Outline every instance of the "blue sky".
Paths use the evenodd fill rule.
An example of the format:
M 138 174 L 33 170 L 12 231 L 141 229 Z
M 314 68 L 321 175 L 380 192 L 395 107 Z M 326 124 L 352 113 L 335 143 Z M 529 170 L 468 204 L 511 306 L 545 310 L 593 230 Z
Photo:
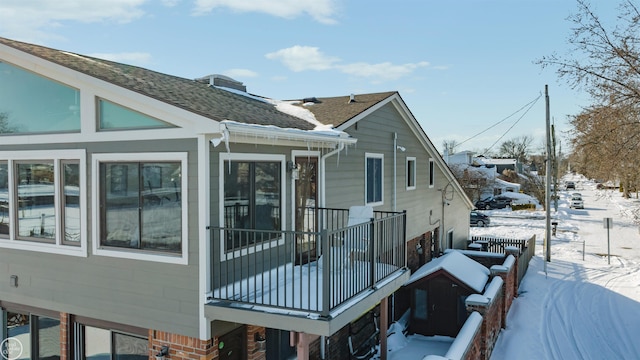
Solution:
M 443 140 L 465 141 L 501 121 L 499 125 L 463 144 L 458 150 L 482 150 L 497 142 L 495 150 L 502 141 L 525 135 L 534 136 L 534 151 L 543 148 L 545 116 L 544 86 L 549 85 L 550 113 L 560 133 L 568 129 L 567 115 L 577 114 L 588 102 L 587 97 L 571 89 L 550 69 L 541 69 L 534 61 L 554 52 L 565 54 L 572 24 L 565 19 L 578 10 L 575 0 L 470 0 L 448 1 L 424 0 L 121 0 L 1 0 L 0 5 L 0 36 L 144 67 L 160 72 L 187 78 L 196 78 L 211 74 L 225 74 L 243 82 L 248 92 L 281 100 L 390 91 L 398 91 L 437 148 L 441 151 Z M 593 0 L 592 5 L 602 16 L 615 14 L 617 1 Z M 517 111 L 540 96 L 528 112 Z

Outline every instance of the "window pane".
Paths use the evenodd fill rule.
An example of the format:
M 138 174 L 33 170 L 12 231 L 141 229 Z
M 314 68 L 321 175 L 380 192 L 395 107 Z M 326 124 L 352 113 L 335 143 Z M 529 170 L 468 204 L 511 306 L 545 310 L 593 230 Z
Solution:
M 139 189 L 138 163 L 102 163 L 100 167 L 101 179 L 101 196 L 102 200 L 101 217 L 104 222 L 102 228 L 101 245 L 130 248 L 140 248 L 140 240 L 139 201 L 140 196 Z
M 109 360 L 111 352 L 111 331 L 89 326 L 84 326 L 84 345 L 85 359 L 92 360 Z
M 7 311 L 7 337 L 17 339 L 22 346 L 22 350 L 21 354 L 16 354 L 15 351 L 12 355 L 12 359 L 18 360 L 21 359 L 30 359 L 31 340 L 30 329 L 30 320 L 28 314 L 18 313 Z M 0 349 L 4 351 L 8 349 Z
M 100 100 L 99 103 L 99 128 L 104 130 L 111 129 L 151 128 L 160 128 L 173 127 L 172 125 L 137 112 L 125 108 L 104 100 Z
M 0 237 L 8 236 L 9 232 L 10 221 L 9 212 L 9 199 L 8 172 L 8 166 L 7 162 L 0 162 Z
M 116 352 L 113 357 L 117 360 L 143 360 L 149 359 L 148 339 L 137 337 L 118 333 L 114 333 L 115 349 Z
M 380 202 L 382 201 L 382 159 L 378 158 L 367 158 L 367 203 Z
M 17 171 L 18 193 L 18 232 L 20 237 L 24 237 L 35 238 L 53 242 L 55 238 L 55 215 L 54 192 L 54 168 L 52 162 L 39 162 L 37 163 L 19 163 L 16 167 Z
M 142 249 L 170 251 L 175 252 L 181 252 L 182 217 L 181 200 L 181 163 L 143 163 L 142 168 L 142 197 L 143 201 L 142 214 Z
M 249 216 L 250 190 L 250 163 L 233 161 L 234 162 L 225 161 L 224 170 L 224 189 L 225 199 L 224 203 L 225 227 L 231 228 L 244 229 L 251 228 Z
M 37 317 L 38 341 L 38 347 L 39 359 L 44 359 L 51 360 L 60 359 L 60 322 L 58 319 L 54 319 L 43 317 Z
M 427 320 L 428 318 L 428 314 L 427 310 L 428 306 L 427 297 L 427 291 L 423 289 L 415 289 L 414 292 L 415 308 L 414 317 L 418 319 Z
M 432 186 L 434 185 L 434 175 L 435 177 L 434 170 L 434 161 L 432 160 L 430 160 L 429 165 L 429 185 Z
M 79 163 L 64 163 L 62 167 L 63 169 L 63 191 L 64 195 L 62 201 L 63 201 L 64 217 L 64 237 L 63 242 L 67 244 L 78 245 L 80 244 L 80 222 L 79 193 Z
M 407 187 L 414 187 L 415 185 L 415 161 L 410 159 L 407 163 Z
M 75 89 L 5 63 L 0 62 L 0 107 L 0 134 L 23 133 L 76 132 L 80 130 L 79 91 Z
M 236 229 L 262 230 L 275 231 L 280 229 L 280 206 L 281 201 L 280 176 L 281 166 L 280 162 L 257 162 L 225 161 L 224 168 L 224 181 L 225 201 L 224 205 L 225 227 Z M 271 232 L 242 232 L 237 231 L 229 233 L 227 241 L 227 250 L 260 242 L 270 240 L 279 234 Z
M 266 162 L 260 162 L 255 164 L 255 208 L 254 212 L 255 224 L 255 229 L 264 230 L 277 230 L 279 226 L 280 190 L 280 163 Z

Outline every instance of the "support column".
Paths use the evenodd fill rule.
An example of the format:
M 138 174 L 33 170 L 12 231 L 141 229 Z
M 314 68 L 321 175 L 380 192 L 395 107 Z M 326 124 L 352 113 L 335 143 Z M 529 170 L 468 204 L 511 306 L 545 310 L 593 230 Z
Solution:
M 386 360 L 387 358 L 388 347 L 387 346 L 387 330 L 389 326 L 389 320 L 388 311 L 389 313 L 388 304 L 388 297 L 384 297 L 381 301 L 380 306 L 380 360 Z

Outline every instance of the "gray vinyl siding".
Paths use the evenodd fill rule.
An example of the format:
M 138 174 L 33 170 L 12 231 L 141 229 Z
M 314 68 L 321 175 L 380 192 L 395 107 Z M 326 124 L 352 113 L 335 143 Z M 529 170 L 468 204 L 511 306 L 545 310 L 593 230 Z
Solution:
M 358 139 L 357 144 L 342 152 L 339 157 L 335 155 L 326 160 L 326 202 L 328 207 L 347 208 L 352 205 L 365 205 L 365 153 L 384 154 L 384 204 L 373 209 L 388 211 L 393 210 L 393 165 L 394 161 L 393 144 L 393 135 L 397 132 L 397 145 L 404 147 L 407 151 L 396 150 L 396 211 L 407 210 L 407 239 L 411 239 L 439 227 L 442 210 L 441 194 L 438 190 L 444 188 L 448 181 L 438 161 L 439 153 L 429 153 L 393 105 L 387 104 L 344 131 Z M 453 227 L 456 247 L 465 247 L 468 234 L 468 208 L 461 196 L 457 193 L 449 206 L 445 206 L 445 231 Z M 406 190 L 406 165 L 407 157 L 414 157 L 416 161 L 416 189 Z M 435 159 L 435 172 L 434 187 L 429 187 L 429 158 Z M 432 214 L 430 223 L 429 213 Z
M 4 301 L 139 327 L 166 331 L 195 337 L 199 336 L 198 329 L 200 300 L 198 282 L 198 206 L 197 179 L 198 174 L 196 148 L 197 140 L 136 141 L 117 143 L 102 143 L 74 144 L 73 148 L 85 148 L 87 152 L 87 180 L 88 208 L 83 219 L 88 226 L 88 244 L 89 254 L 87 258 L 0 248 L 0 278 L 5 279 L 14 274 L 19 276 L 19 287 L 9 288 L 9 281 L 0 281 L 0 301 Z M 188 265 L 179 265 L 92 255 L 92 242 L 98 240 L 92 238 L 92 207 L 96 206 L 96 200 L 92 198 L 92 153 L 188 152 L 188 202 L 189 210 L 188 231 Z M 69 144 L 0 147 L 0 151 L 11 150 L 51 150 L 72 148 Z

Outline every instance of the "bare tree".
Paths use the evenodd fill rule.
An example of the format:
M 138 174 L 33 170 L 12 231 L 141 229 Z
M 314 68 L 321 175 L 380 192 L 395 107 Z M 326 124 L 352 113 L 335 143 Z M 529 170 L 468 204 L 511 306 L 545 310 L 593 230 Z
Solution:
M 633 0 L 623 0 L 619 6 L 618 25 L 611 29 L 605 28 L 599 17 L 592 11 L 586 0 L 577 0 L 578 12 L 567 19 L 574 23 L 574 30 L 568 40 L 570 46 L 565 56 L 553 54 L 538 61 L 543 67 L 551 66 L 556 68 L 558 76 L 564 79 L 574 88 L 581 88 L 590 94 L 595 101 L 606 102 L 613 98 L 618 102 L 638 104 L 640 97 L 640 52 L 638 47 L 640 43 L 640 13 Z
M 452 164 L 450 167 L 454 176 L 469 198 L 474 202 L 480 199 L 483 192 L 491 191 L 494 182 L 489 180 L 484 173 L 477 171 L 476 172 L 474 167 L 463 164 Z
M 511 157 L 515 159 L 521 163 L 526 162 L 529 155 L 531 145 L 533 141 L 533 137 L 526 135 L 509 140 L 505 141 L 500 145 L 499 151 L 501 156 Z
M 572 142 L 574 149 L 571 160 L 580 172 L 588 176 L 605 180 L 620 180 L 625 197 L 629 197 L 631 191 L 636 191 L 639 180 L 637 170 L 640 165 L 640 133 L 637 129 L 640 116 L 636 107 L 623 107 L 619 104 L 615 106 L 593 107 L 585 110 L 571 120 L 572 130 Z
M 5 112 L 1 112 L 3 113 L 0 113 L 0 134 L 5 133 L 10 133 L 14 132 L 13 128 L 10 126 L 8 113 Z
M 615 26 L 607 28 L 585 0 L 577 0 L 578 11 L 568 19 L 574 24 L 572 33 L 568 39 L 569 47 L 568 52 L 563 56 L 556 54 L 543 58 L 537 62 L 544 67 L 555 67 L 558 75 L 574 88 L 580 88 L 591 95 L 595 104 L 587 108 L 581 113 L 572 117 L 573 152 L 571 159 L 572 167 L 588 176 L 604 179 L 619 179 L 627 190 L 635 187 L 638 152 L 640 141 L 640 124 L 638 120 L 640 112 L 640 12 L 634 0 L 621 0 Z
M 454 154 L 457 150 L 457 146 L 458 148 L 459 144 L 456 140 L 444 140 L 442 143 L 443 148 L 444 152 L 446 152 L 449 154 Z

